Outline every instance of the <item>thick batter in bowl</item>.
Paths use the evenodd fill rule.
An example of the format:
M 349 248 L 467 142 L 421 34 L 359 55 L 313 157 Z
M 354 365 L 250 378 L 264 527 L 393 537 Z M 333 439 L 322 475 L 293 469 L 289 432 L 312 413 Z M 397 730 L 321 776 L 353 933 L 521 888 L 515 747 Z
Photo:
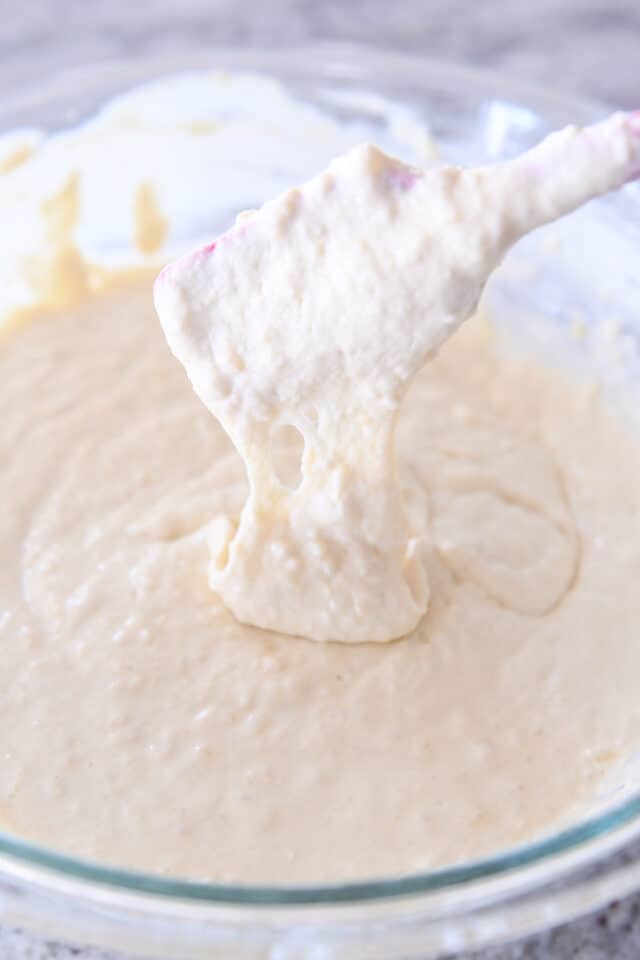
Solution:
M 500 873 L 518 885 L 526 878 L 514 865 L 538 859 L 633 816 L 633 753 L 638 721 L 634 703 L 635 603 L 637 453 L 632 429 L 614 405 L 634 411 L 633 226 L 619 227 L 637 200 L 633 192 L 583 212 L 578 219 L 531 239 L 497 275 L 484 315 L 451 344 L 414 387 L 399 429 L 406 502 L 433 538 L 432 577 L 439 598 L 416 634 L 388 648 L 339 649 L 240 628 L 207 588 L 204 529 L 214 515 L 241 505 L 245 481 L 234 453 L 166 351 L 149 302 L 151 271 L 173 251 L 218 231 L 234 212 L 315 171 L 335 152 L 367 136 L 423 165 L 433 159 L 434 141 L 448 158 L 463 161 L 506 155 L 540 137 L 546 122 L 530 111 L 491 99 L 491 79 L 473 104 L 455 92 L 459 76 L 443 71 L 417 92 L 409 75 L 385 85 L 386 100 L 372 96 L 369 74 L 328 81 L 269 57 L 256 65 L 284 75 L 288 91 L 262 79 L 215 75 L 170 82 L 112 104 L 93 127 L 37 146 L 34 133 L 6 145 L 5 203 L 23 215 L 3 254 L 12 318 L 1 343 L 10 414 L 6 426 L 6 542 L 21 545 L 3 571 L 6 593 L 23 597 L 6 618 L 8 682 L 3 726 L 14 745 L 3 775 L 9 875 L 28 857 L 117 885 L 118 911 L 166 908 L 175 917 L 169 942 L 181 943 L 183 904 L 155 899 L 133 907 L 120 887 L 142 885 L 159 896 L 312 903 L 319 943 L 342 910 L 318 909 L 321 902 L 397 896 L 419 930 L 429 905 L 408 903 L 405 894 Z M 14 838 L 16 834 L 93 861 L 152 871 L 146 878 L 60 859 Z M 218 907 L 208 904 L 190 917 L 212 937 L 225 935 Z M 614 816 L 545 840 L 544 836 L 609 808 L 629 796 Z M 446 930 L 471 930 L 465 918 L 432 927 L 433 945 L 443 946 Z M 159 873 L 240 884 L 235 889 L 161 879 Z M 477 893 L 472 885 L 445 895 L 462 903 Z M 377 902 L 375 916 L 389 915 L 390 944 L 394 910 Z M 477 859 L 509 846 L 517 851 L 485 862 Z M 578 118 L 558 109 L 550 123 Z M 295 157 L 296 167 L 279 168 L 281 156 Z M 563 861 L 542 859 L 551 875 Z M 269 938 L 258 918 L 252 936 Z M 26 183 L 36 172 L 42 192 Z M 252 949 L 240 934 L 235 949 Z

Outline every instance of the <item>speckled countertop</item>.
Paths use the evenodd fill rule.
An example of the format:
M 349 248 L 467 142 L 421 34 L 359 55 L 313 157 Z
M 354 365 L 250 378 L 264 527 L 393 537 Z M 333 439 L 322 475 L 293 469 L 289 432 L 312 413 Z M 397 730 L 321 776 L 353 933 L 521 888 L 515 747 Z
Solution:
M 107 0 L 0 0 L 0 89 L 5 93 L 69 66 L 130 52 L 143 53 L 147 49 L 176 51 L 196 43 L 260 45 L 287 44 L 323 39 L 369 42 L 498 69 L 514 77 L 540 81 L 557 88 L 597 97 L 623 107 L 640 107 L 640 3 L 636 0 L 469 0 L 244 0 Z M 640 895 L 614 904 L 601 913 L 517 945 L 473 954 L 474 960 L 640 960 Z M 104 954 L 34 940 L 22 932 L 0 929 L 0 960 L 108 960 Z

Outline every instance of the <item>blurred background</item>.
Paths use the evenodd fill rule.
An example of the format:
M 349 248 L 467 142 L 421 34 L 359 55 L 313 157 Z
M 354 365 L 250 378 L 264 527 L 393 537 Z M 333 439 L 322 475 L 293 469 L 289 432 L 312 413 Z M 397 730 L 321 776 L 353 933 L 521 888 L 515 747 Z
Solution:
M 405 0 L 0 0 L 0 88 L 5 95 L 18 85 L 76 63 L 116 56 L 124 51 L 141 53 L 150 48 L 175 52 L 196 42 L 200 46 L 227 44 L 264 45 L 300 44 L 319 39 L 366 42 L 419 52 L 425 56 L 456 59 L 506 72 L 512 76 L 550 84 L 555 88 L 594 97 L 618 106 L 635 107 L 640 103 L 640 0 Z

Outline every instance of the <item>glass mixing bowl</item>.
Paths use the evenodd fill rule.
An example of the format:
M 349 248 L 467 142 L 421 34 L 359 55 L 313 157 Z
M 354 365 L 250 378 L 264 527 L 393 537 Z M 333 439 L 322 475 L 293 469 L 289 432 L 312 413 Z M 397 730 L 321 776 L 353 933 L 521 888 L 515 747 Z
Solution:
M 487 859 L 426 873 L 344 885 L 286 888 L 212 885 L 122 871 L 74 859 L 0 834 L 0 919 L 5 925 L 80 945 L 97 945 L 139 956 L 190 958 L 222 956 L 227 960 L 268 956 L 282 960 L 297 958 L 424 958 L 514 938 L 574 917 L 640 886 L 640 819 L 640 777 L 630 776 L 619 792 L 604 799 L 584 821 L 534 843 Z M 424 119 L 448 159 L 477 162 L 511 155 L 538 140 L 547 130 L 571 122 L 588 122 L 607 112 L 601 107 L 534 88 L 489 73 L 367 49 L 323 46 L 296 50 L 220 50 L 98 64 L 51 79 L 0 107 L 0 128 L 36 127 L 48 134 L 83 121 L 114 95 L 138 83 L 181 71 L 208 68 L 258 71 L 274 75 L 304 98 L 317 102 L 351 91 L 373 91 L 409 106 Z M 493 281 L 489 295 L 498 314 L 505 304 L 517 304 L 524 315 L 529 307 L 543 307 L 550 327 L 561 333 L 577 303 L 588 327 L 596 325 L 589 306 L 603 296 L 601 281 L 587 265 L 594 259 L 606 268 L 608 292 L 631 345 L 622 379 L 637 381 L 637 338 L 640 322 L 633 305 L 640 303 L 638 273 L 628 265 L 640 252 L 640 190 L 631 188 L 595 204 L 577 221 L 580 243 L 550 244 L 549 237 L 562 238 L 563 225 L 541 232 L 517 248 Z M 375 98 L 353 97 L 347 110 L 351 119 L 375 117 Z M 544 338 L 539 325 L 531 330 L 539 342 Z

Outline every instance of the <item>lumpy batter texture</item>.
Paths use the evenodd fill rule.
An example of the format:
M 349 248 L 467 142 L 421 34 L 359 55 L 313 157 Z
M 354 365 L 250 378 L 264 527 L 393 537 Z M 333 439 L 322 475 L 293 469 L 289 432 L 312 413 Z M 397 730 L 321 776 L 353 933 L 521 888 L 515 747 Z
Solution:
M 405 515 L 398 489 L 393 437 L 401 404 L 414 377 L 441 345 L 475 311 L 485 282 L 510 247 L 527 232 L 638 176 L 640 169 L 640 130 L 637 117 L 620 113 L 589 128 L 566 127 L 511 162 L 476 168 L 440 166 L 421 172 L 365 144 L 336 159 L 323 174 L 243 216 L 233 230 L 165 268 L 155 286 L 155 303 L 169 346 L 185 367 L 196 392 L 231 437 L 246 466 L 251 492 L 240 517 L 230 517 L 212 538 L 211 585 L 241 622 L 316 639 L 351 643 L 395 640 L 414 629 L 427 609 L 430 592 L 420 533 Z M 305 439 L 301 483 L 292 491 L 280 483 L 273 469 L 272 436 L 292 424 Z M 560 584 L 572 578 L 573 552 L 563 519 L 553 507 L 546 520 L 556 524 L 559 541 L 542 553 L 555 551 Z M 494 575 L 535 609 L 548 607 L 548 579 L 519 591 L 520 570 L 507 567 Z M 472 523 L 483 507 L 476 501 L 464 520 Z M 527 542 L 534 547 L 540 531 L 531 529 Z
M 207 578 L 211 526 L 220 514 L 238 514 L 248 494 L 243 466 L 224 433 L 194 394 L 179 363 L 168 352 L 151 303 L 150 277 L 72 306 L 15 323 L 0 338 L 3 423 L 0 433 L 0 686 L 0 819 L 15 833 L 75 854 L 138 868 L 217 880 L 285 882 L 338 880 L 444 865 L 525 841 L 587 812 L 640 744 L 638 624 L 640 620 L 640 446 L 608 417 L 595 390 L 570 385 L 542 367 L 499 352 L 487 322 L 476 316 L 419 375 L 404 403 L 396 436 L 401 489 L 413 529 L 426 531 L 430 605 L 414 634 L 389 644 L 321 644 L 240 625 L 211 590 Z

